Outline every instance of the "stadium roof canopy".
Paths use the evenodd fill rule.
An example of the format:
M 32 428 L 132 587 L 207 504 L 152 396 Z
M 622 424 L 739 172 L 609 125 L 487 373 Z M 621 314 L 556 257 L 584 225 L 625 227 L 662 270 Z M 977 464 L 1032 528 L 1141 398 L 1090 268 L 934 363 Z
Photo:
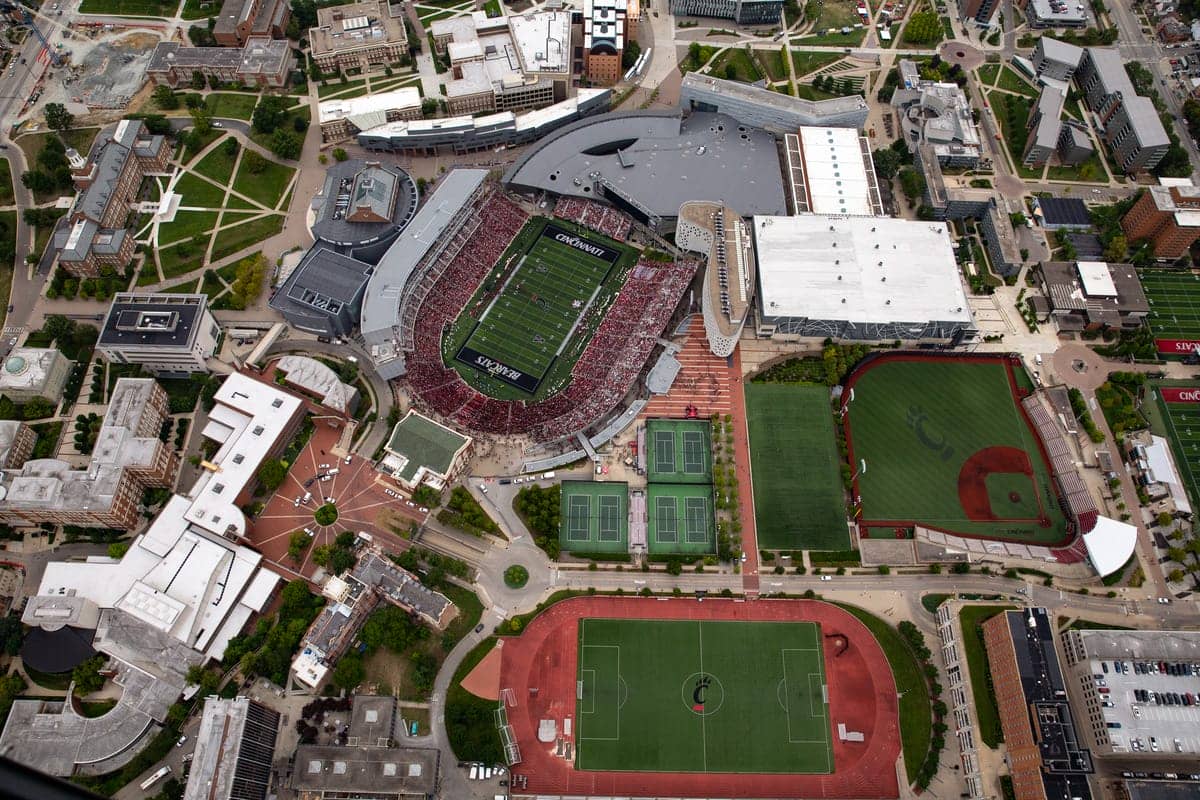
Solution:
M 1096 526 L 1082 537 L 1091 563 L 1101 578 L 1121 569 L 1133 554 L 1137 539 L 1137 530 L 1135 526 L 1099 515 Z
M 786 213 L 783 178 L 774 137 L 765 131 L 740 124 L 724 114 L 694 113 L 682 120 L 678 112 L 633 111 L 608 113 L 583 119 L 559 129 L 531 147 L 504 176 L 506 185 L 590 199 L 599 193 L 598 185 L 607 182 L 617 193 L 660 218 L 674 218 L 684 201 L 711 201 L 726 204 L 743 215 Z
M 789 217 L 755 216 L 753 222 L 762 304 L 773 317 L 846 320 L 865 324 L 934 320 L 973 323 L 946 224 L 879 217 L 846 217 L 809 214 Z
M 433 193 L 381 259 L 368 282 L 363 304 L 360 326 L 361 334 L 368 343 L 374 344 L 393 340 L 393 331 L 399 324 L 399 307 L 404 288 L 413 270 L 486 177 L 488 171 L 479 169 L 456 169 L 447 173 Z

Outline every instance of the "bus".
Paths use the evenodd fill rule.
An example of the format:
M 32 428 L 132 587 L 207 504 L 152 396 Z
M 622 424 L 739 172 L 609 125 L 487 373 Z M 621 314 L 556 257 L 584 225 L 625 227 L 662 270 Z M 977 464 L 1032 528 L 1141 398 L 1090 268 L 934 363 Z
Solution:
M 140 788 L 144 791 L 148 790 L 152 786 L 167 775 L 171 773 L 171 767 L 169 766 L 163 766 L 140 784 Z

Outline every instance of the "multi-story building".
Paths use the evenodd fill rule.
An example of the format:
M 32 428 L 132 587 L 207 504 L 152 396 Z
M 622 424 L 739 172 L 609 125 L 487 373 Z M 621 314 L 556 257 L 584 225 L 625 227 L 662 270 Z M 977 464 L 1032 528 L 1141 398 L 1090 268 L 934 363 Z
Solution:
M 538 108 L 566 99 L 570 90 L 571 73 L 571 15 L 562 11 L 548 11 L 523 15 L 489 18 L 482 12 L 435 21 L 431 28 L 435 48 L 446 55 L 450 63 L 452 78 L 445 84 L 449 113 L 455 116 L 494 111 L 515 111 Z
M 635 36 L 636 21 L 628 15 L 628 0 L 584 0 L 582 16 L 583 22 L 583 40 L 584 72 L 593 85 L 613 85 L 623 76 L 622 55 L 628 41 Z
M 715 112 L 727 115 L 746 125 L 764 129 L 780 136 L 790 133 L 803 126 L 864 128 L 869 108 L 861 95 L 852 95 L 820 101 L 811 101 L 797 98 L 752 85 L 692 72 L 683 76 L 679 106 L 686 111 Z
M 1129 764 L 1139 763 L 1138 770 L 1153 762 L 1194 764 L 1200 749 L 1200 707 L 1194 699 L 1200 695 L 1200 631 L 1158 631 L 1068 630 L 1063 636 L 1064 660 L 1068 668 L 1068 689 L 1086 721 L 1089 742 L 1099 757 Z
M 1143 326 L 1150 309 L 1135 268 L 1129 264 L 1108 264 L 1103 262 L 1079 261 L 1075 262 L 1044 262 L 1038 272 L 1050 314 L 1055 320 L 1060 330 L 1135 330 Z
M 1090 753 L 1079 740 L 1055 646 L 1052 619 L 1044 608 L 1029 608 L 1022 611 L 1002 612 L 982 625 L 991 681 L 994 687 L 1016 800 L 1047 800 L 1060 798 L 1091 799 L 1088 777 L 1094 770 Z
M 1095 149 L 1085 126 L 1071 119 L 1062 119 L 1066 98 L 1065 86 L 1047 83 L 1043 87 L 1037 102 L 1029 118 L 1027 141 L 1023 162 L 1026 166 L 1040 166 L 1055 157 L 1064 165 L 1080 164 L 1093 156 Z
M 224 47 L 241 47 L 252 37 L 261 37 L 284 39 L 291 11 L 287 0 L 224 0 L 212 31 L 214 37 L 218 44 Z
M 280 713 L 246 697 L 225 699 L 211 695 L 205 702 L 183 800 L 265 800 L 270 784 L 273 756 L 280 724 Z
M 962 89 L 956 83 L 944 83 L 921 79 L 915 63 L 903 59 L 900 64 L 900 72 L 903 77 L 903 87 L 895 89 L 891 102 L 896 111 L 903 134 L 912 149 L 929 144 L 942 167 L 958 167 L 973 168 L 978 165 L 982 153 L 979 129 L 974 119 L 968 99 Z
M 209 371 L 207 361 L 214 353 L 221 330 L 207 306 L 207 296 L 203 294 L 171 294 L 119 293 L 115 297 L 103 324 L 96 347 L 111 364 L 138 364 L 157 374 L 165 376 L 179 376 Z
M 175 452 L 159 439 L 160 428 L 168 413 L 168 399 L 164 390 L 152 379 L 121 378 L 117 381 L 88 465 L 81 470 L 59 459 L 39 459 L 26 462 L 20 470 L 7 473 L 0 480 L 6 492 L 0 502 L 0 521 L 14 525 L 29 525 L 43 523 L 133 529 L 139 518 L 138 510 L 144 488 L 171 487 L 177 464 Z
M 354 98 L 325 100 L 318 104 L 318 116 L 323 143 L 338 142 L 389 122 L 422 119 L 420 90 L 410 86 Z
M 1078 67 L 1083 56 L 1083 48 L 1046 36 L 1038 37 L 1031 60 L 1039 76 L 1069 82 Z
M 1075 77 L 1076 84 L 1085 97 L 1087 104 L 1103 128 L 1103 137 L 1122 170 L 1130 174 L 1153 169 L 1165 154 L 1171 143 L 1151 100 L 1138 96 L 1125 70 L 1123 58 L 1115 48 L 1098 48 L 1090 47 L 1085 50 Z
M 146 68 L 147 78 L 155 84 L 176 88 L 190 85 L 198 73 L 210 83 L 214 80 L 221 82 L 275 88 L 286 87 L 294 60 L 288 40 L 252 37 L 242 46 L 214 47 L 189 47 L 176 42 L 162 42 L 157 45 Z
M 1151 186 L 1143 193 L 1121 220 L 1121 226 L 1130 242 L 1146 240 L 1152 244 L 1154 255 L 1162 259 L 1176 259 L 1186 254 L 1194 243 L 1200 238 L 1200 188 L 1185 180 L 1178 182 L 1170 181 L 1167 185 Z
M 62 396 L 63 388 L 75 363 L 53 348 L 18 347 L 10 351 L 0 371 L 0 393 L 15 403 L 19 404 L 40 397 L 56 404 Z
M 103 265 L 122 271 L 132 258 L 135 242 L 124 226 L 144 177 L 167 172 L 171 153 L 169 142 L 164 136 L 150 134 L 142 121 L 120 120 L 112 134 L 101 134 L 90 162 L 73 150 L 68 151 L 74 183 L 80 192 L 68 216 L 69 226 L 64 237 L 55 239 L 59 263 L 67 272 L 80 277 L 97 277 Z
M 409 492 L 424 483 L 440 490 L 453 481 L 469 461 L 473 439 L 458 433 L 411 409 L 395 426 L 385 446 L 385 454 L 377 467 L 394 479 Z
M 1084 5 L 1072 0 L 1017 0 L 1017 6 L 1025 12 L 1026 19 L 1030 27 L 1035 29 L 1056 28 L 1085 28 L 1088 23 L 1088 12 Z
M 374 65 L 385 65 L 394 63 L 409 53 L 407 34 L 401 18 L 391 16 L 388 4 L 380 0 L 368 0 L 351 4 L 317 9 L 318 25 L 308 31 L 312 58 L 322 71 L 330 72 L 355 68 L 366 69 Z
M 31 427 L 23 422 L 12 420 L 0 421 L 0 469 L 5 470 L 17 469 L 21 467 L 32 453 L 38 437 L 33 431 Z
M 768 25 L 777 24 L 780 20 L 784 0 L 672 0 L 671 11 L 675 16 L 698 16 L 730 19 L 741 25 Z
M 973 20 L 980 25 L 988 25 L 998 6 L 997 0 L 964 0 L 959 5 L 960 17 L 964 22 Z

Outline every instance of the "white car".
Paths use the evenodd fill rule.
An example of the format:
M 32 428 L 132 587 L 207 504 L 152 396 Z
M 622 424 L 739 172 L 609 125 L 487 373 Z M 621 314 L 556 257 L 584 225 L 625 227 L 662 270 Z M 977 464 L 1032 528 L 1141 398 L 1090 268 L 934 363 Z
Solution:
M 1157 603 L 1166 605 L 1170 603 L 1170 599 L 1166 597 L 1157 597 Z
M 822 575 L 821 577 L 821 581 L 830 581 L 832 580 L 832 576 L 828 575 Z
M 747 559 L 747 554 L 744 552 L 741 553 L 741 557 L 740 559 L 742 563 L 746 563 Z
M 213 121 L 211 125 L 215 128 L 223 128 L 223 123 L 220 121 Z

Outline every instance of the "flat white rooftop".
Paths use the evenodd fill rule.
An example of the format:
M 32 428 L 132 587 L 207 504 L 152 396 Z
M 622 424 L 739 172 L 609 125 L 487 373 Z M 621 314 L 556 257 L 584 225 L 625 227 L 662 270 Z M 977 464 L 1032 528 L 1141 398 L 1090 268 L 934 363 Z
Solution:
M 946 224 L 879 217 L 842 217 L 813 214 L 796 216 L 753 216 L 753 225 L 763 307 L 770 316 L 839 320 L 861 323 L 972 321 Z
M 525 71 L 547 74 L 554 73 L 569 75 L 571 64 L 570 34 L 571 30 L 571 13 L 564 11 L 551 11 L 508 17 L 509 28 Z
M 801 127 L 799 131 L 806 184 L 810 195 L 813 213 L 869 216 L 874 213 L 872 205 L 873 182 L 869 179 L 858 132 L 852 128 Z
M 1077 267 L 1085 294 L 1089 297 L 1095 297 L 1114 298 L 1118 296 L 1117 289 L 1113 280 L 1107 262 L 1079 261 Z
M 335 120 L 391 110 L 401 110 L 421 107 L 421 98 L 419 90 L 414 86 L 410 86 L 365 96 L 343 99 L 333 99 L 320 102 L 318 106 L 319 123 L 331 122 Z

